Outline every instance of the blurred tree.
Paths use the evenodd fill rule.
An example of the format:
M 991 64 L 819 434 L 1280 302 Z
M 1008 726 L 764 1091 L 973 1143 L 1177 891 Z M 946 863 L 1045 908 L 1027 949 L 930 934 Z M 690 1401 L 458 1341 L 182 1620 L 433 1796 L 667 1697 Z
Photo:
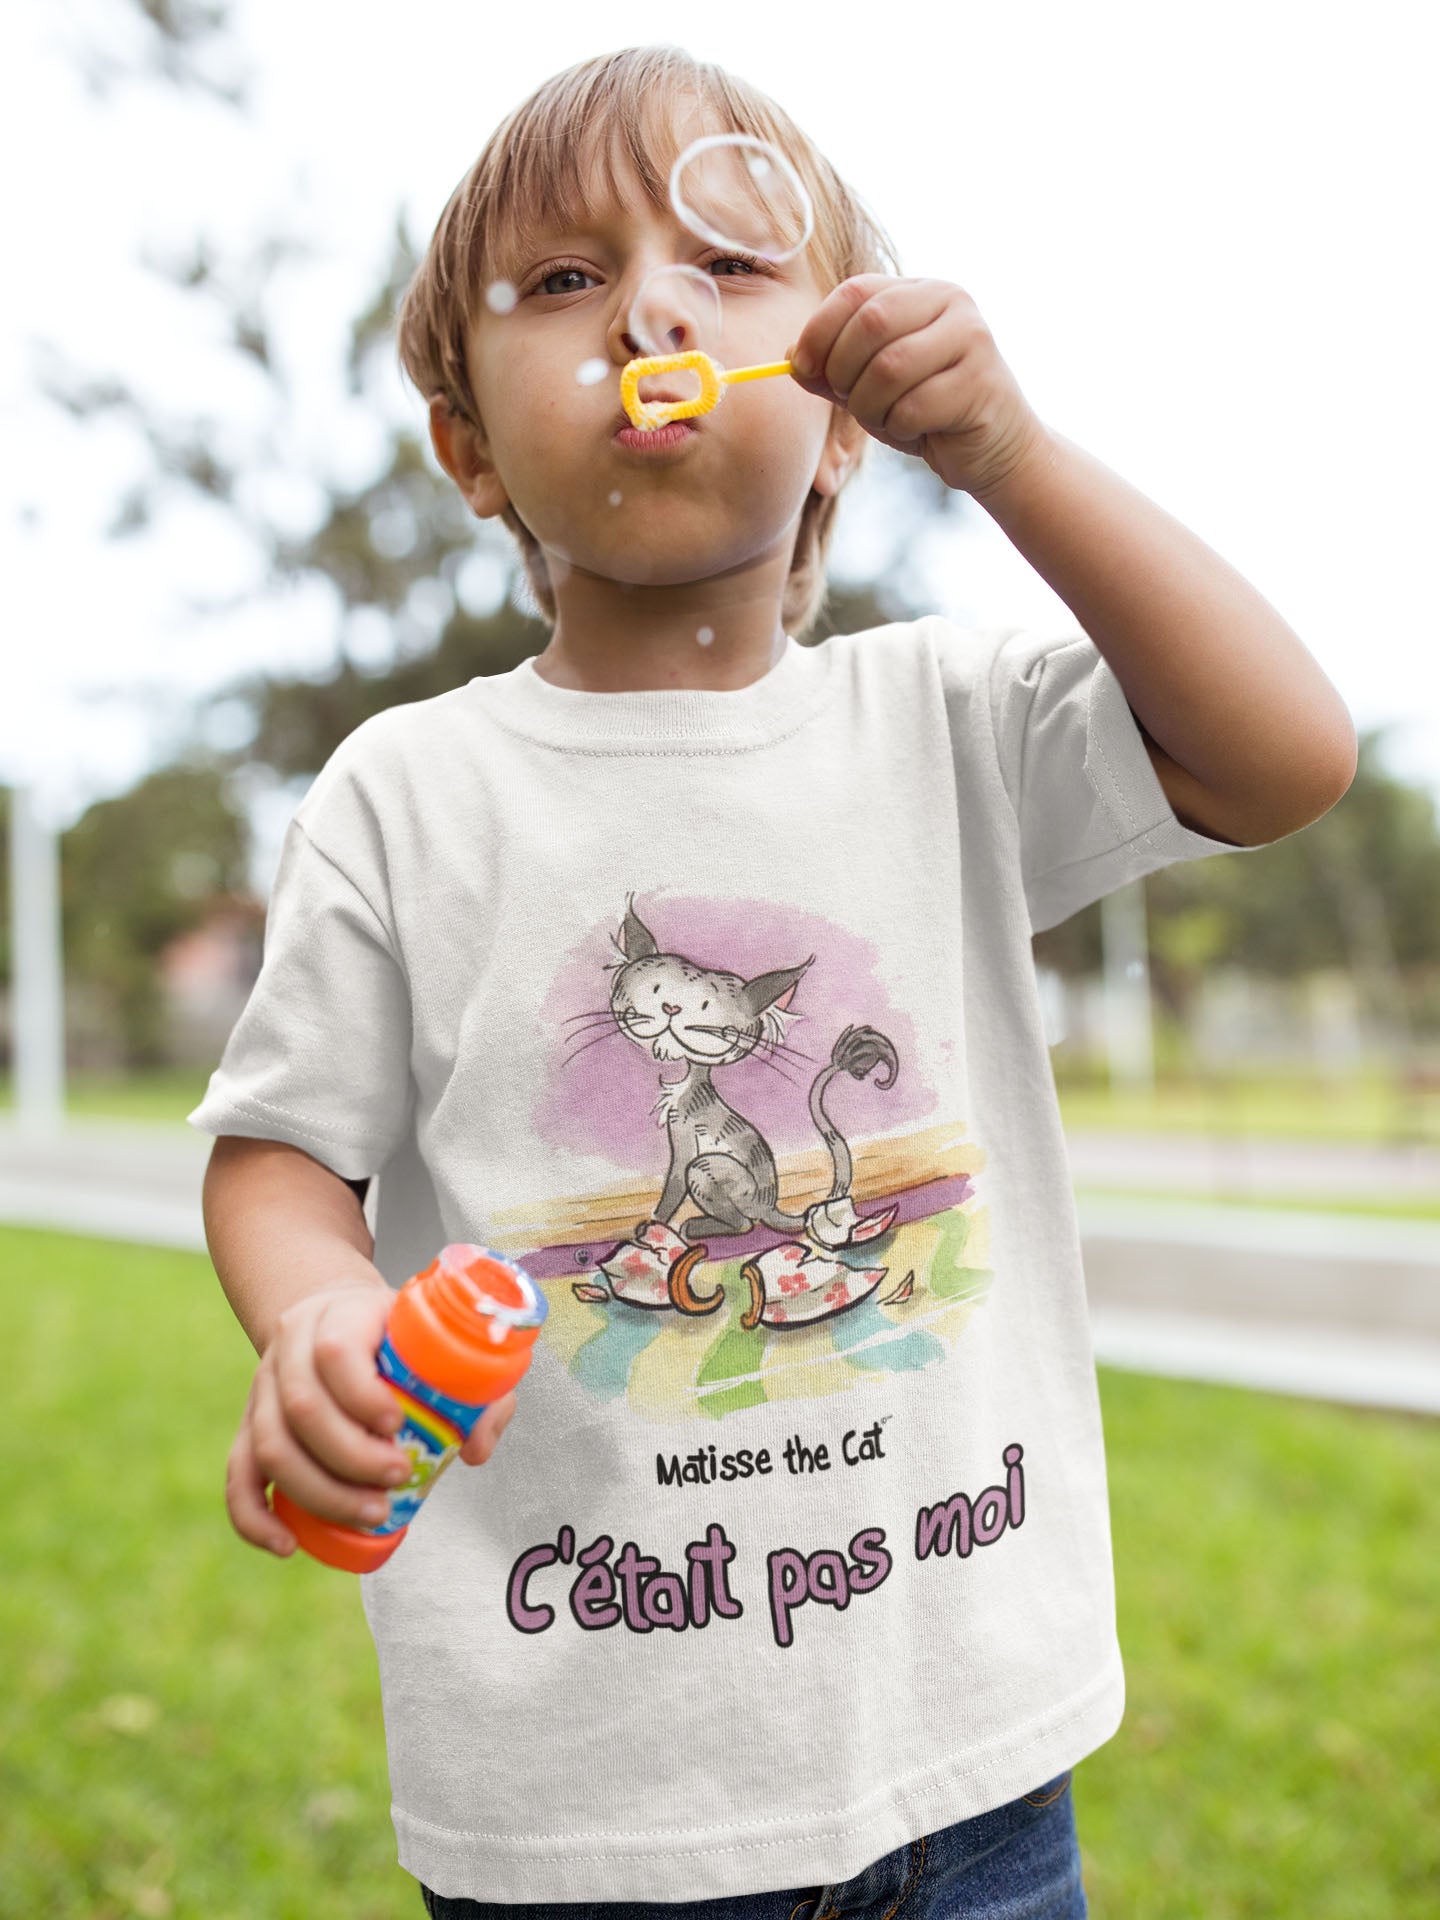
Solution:
M 221 898 L 245 894 L 249 830 L 227 801 L 222 773 L 214 767 L 175 765 L 152 772 L 128 793 L 92 805 L 61 840 L 61 917 L 67 974 L 97 990 L 113 1017 L 128 1065 L 149 1066 L 165 1063 L 163 986 L 157 960 L 171 940 L 203 923 Z
M 158 77 L 183 90 L 203 93 L 228 106 L 242 109 L 248 102 L 245 77 L 237 72 L 236 47 L 229 37 L 230 9 L 226 0 L 136 0 L 117 8 L 112 0 L 54 10 L 54 26 L 77 73 L 94 98 L 107 99 L 119 83 Z
M 1440 963 L 1440 827 L 1431 795 L 1387 772 L 1380 759 L 1386 727 L 1362 732 L 1356 776 L 1346 795 L 1320 820 L 1272 845 L 1237 856 L 1173 865 L 1145 878 L 1152 986 L 1159 1004 L 1183 1021 L 1206 970 L 1219 963 L 1275 978 L 1294 978 L 1325 967 L 1345 968 L 1360 985 L 1366 1010 L 1402 1042 L 1433 990 L 1430 976 Z M 1063 974 L 1083 975 L 1101 968 L 1099 903 L 1035 938 L 1036 958 Z

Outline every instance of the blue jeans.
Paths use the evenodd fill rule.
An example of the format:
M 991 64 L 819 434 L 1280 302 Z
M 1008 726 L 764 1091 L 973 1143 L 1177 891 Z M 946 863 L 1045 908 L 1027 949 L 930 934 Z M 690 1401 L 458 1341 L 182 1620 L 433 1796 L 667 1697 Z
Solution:
M 802 1888 L 684 1902 L 577 1902 L 504 1905 L 438 1895 L 421 1885 L 430 1920 L 621 1920 L 839 1920 L 1019 1920 L 1087 1920 L 1069 1771 L 1008 1804 L 936 1831 L 884 1856 L 847 1881 L 822 1888 Z

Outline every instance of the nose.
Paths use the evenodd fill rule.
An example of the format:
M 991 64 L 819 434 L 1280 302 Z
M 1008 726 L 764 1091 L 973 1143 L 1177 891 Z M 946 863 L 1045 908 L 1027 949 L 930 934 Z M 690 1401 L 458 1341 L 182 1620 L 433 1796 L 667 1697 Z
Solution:
M 672 1017 L 680 1012 L 681 1008 L 678 1004 L 662 1003 L 662 1009 L 667 1015 Z
M 690 350 L 690 329 L 682 322 L 678 322 L 662 334 L 657 334 L 653 346 L 640 341 L 628 329 L 621 329 L 617 336 L 622 349 L 624 361 L 650 356 L 651 352 L 662 353 L 678 353 Z
M 641 341 L 630 327 L 634 297 L 633 292 L 618 308 L 610 326 L 607 343 L 611 358 L 620 366 L 636 358 L 687 351 L 698 345 L 697 330 L 683 311 L 660 312 L 648 322 L 653 339 Z

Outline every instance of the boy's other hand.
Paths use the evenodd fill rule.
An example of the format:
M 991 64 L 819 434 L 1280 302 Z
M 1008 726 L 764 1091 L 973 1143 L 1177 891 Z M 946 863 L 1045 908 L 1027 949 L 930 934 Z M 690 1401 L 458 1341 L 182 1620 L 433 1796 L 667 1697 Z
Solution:
M 375 1361 L 393 1296 L 387 1285 L 349 1282 L 309 1294 L 285 1310 L 258 1364 L 227 1467 L 226 1502 L 231 1521 L 243 1539 L 277 1553 L 292 1552 L 295 1538 L 270 1509 L 265 1490 L 271 1482 L 311 1513 L 347 1525 L 375 1524 L 366 1504 L 381 1496 L 389 1470 L 409 1466 L 407 1455 L 386 1436 L 399 1424 L 400 1410 L 393 1394 L 376 1372 Z
M 920 456 L 947 484 L 981 499 L 1045 446 L 1048 431 L 1025 399 L 970 295 L 947 282 L 862 273 L 840 283 L 819 306 L 787 355 L 798 383 L 807 391 L 844 406 L 867 432 L 887 446 Z
M 257 1366 L 226 1472 L 226 1505 L 232 1524 L 244 1540 L 283 1556 L 294 1550 L 294 1537 L 269 1507 L 265 1489 L 273 1483 L 307 1511 L 345 1526 L 370 1526 L 385 1515 L 368 1507 L 411 1473 L 410 1456 L 390 1439 L 402 1417 L 395 1396 L 376 1371 L 375 1360 L 394 1295 L 387 1285 L 349 1282 L 312 1293 L 285 1310 Z M 513 1390 L 488 1408 L 468 1437 L 460 1457 L 472 1465 L 488 1459 L 514 1410 Z

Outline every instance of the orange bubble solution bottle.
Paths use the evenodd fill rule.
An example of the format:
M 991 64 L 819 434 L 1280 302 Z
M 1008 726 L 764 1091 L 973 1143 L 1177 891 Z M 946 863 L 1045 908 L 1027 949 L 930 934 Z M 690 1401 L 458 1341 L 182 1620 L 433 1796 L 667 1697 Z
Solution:
M 536 1336 L 547 1315 L 547 1301 L 530 1276 L 517 1264 L 492 1251 L 467 1244 L 452 1244 L 396 1292 L 376 1359 L 377 1369 L 400 1401 L 404 1419 L 392 1438 L 412 1459 L 411 1479 L 388 1491 L 390 1516 L 374 1528 L 355 1528 L 310 1514 L 274 1486 L 271 1506 L 308 1554 L 330 1566 L 357 1573 L 373 1572 L 394 1553 L 424 1499 L 457 1454 L 484 1409 L 509 1391 L 527 1370 Z

